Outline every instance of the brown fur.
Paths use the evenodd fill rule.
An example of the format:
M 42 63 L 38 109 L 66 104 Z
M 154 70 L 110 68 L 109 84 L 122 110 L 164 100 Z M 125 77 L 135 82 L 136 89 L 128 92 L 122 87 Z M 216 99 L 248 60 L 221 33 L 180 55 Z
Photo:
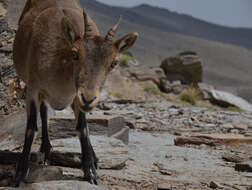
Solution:
M 88 127 L 86 124 L 85 112 L 91 111 L 95 107 L 99 100 L 100 92 L 108 75 L 118 61 L 119 54 L 133 45 L 137 37 L 136 33 L 129 34 L 114 43 L 114 35 L 119 26 L 119 22 L 111 29 L 105 37 L 100 36 L 99 32 L 95 24 L 78 5 L 77 0 L 28 0 L 23 12 L 19 21 L 19 26 L 14 43 L 14 48 L 13 57 L 16 70 L 18 74 L 27 84 L 27 126 L 23 152 L 18 163 L 14 183 L 15 186 L 19 186 L 20 182 L 24 180 L 28 170 L 30 152 L 33 139 L 37 130 L 37 117 L 39 110 L 41 115 L 42 125 L 42 141 L 41 150 L 45 155 L 45 161 L 49 160 L 51 147 L 47 129 L 47 108 L 46 103 L 50 104 L 53 109 L 61 110 L 72 104 L 76 119 L 76 130 L 78 132 L 82 149 L 82 164 L 84 172 L 84 179 L 92 183 L 97 184 L 98 176 L 96 172 L 97 166 L 97 160 L 89 139 Z
M 92 30 L 93 39 L 84 39 L 85 26 L 83 16 L 83 12 L 76 0 L 28 0 L 20 19 L 19 24 L 19 28 L 17 32 L 14 44 L 14 53 L 13 57 L 16 70 L 19 76 L 26 82 L 28 89 L 27 101 L 34 100 L 36 105 L 40 105 L 41 101 L 45 101 L 51 105 L 54 109 L 63 109 L 75 100 L 78 108 L 84 111 L 89 111 L 98 103 L 100 91 L 103 85 L 107 75 L 110 71 L 110 66 L 120 53 L 120 46 L 117 44 L 110 46 L 106 44 L 104 38 L 100 36 L 98 29 L 92 19 L 88 17 L 88 24 Z M 97 97 L 86 109 L 84 103 L 81 97 L 83 94 L 87 100 Z M 136 33 L 132 33 L 131 38 L 135 41 L 137 36 Z M 73 55 L 78 57 L 78 60 L 73 60 Z M 116 41 L 121 43 L 120 40 Z
M 102 46 L 104 43 L 104 38 L 103 38 L 99 36 L 95 36 L 94 39 L 93 39 L 96 46 Z

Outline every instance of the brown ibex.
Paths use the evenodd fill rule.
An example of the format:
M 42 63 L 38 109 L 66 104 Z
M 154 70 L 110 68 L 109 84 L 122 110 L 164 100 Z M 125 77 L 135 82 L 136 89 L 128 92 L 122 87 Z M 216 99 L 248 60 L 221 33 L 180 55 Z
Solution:
M 131 33 L 116 41 L 114 41 L 115 34 L 119 26 L 119 22 L 113 27 L 112 27 L 104 38 L 100 35 L 96 25 L 86 14 L 80 7 L 78 0 L 27 0 L 25 7 L 19 21 L 19 25 L 14 44 L 14 53 L 13 57 L 16 70 L 20 78 L 24 80 L 27 86 L 26 104 L 27 112 L 27 126 L 25 136 L 25 140 L 22 154 L 18 162 L 15 178 L 15 186 L 19 186 L 20 182 L 24 181 L 28 172 L 28 165 L 31 147 L 37 128 L 37 116 L 39 112 L 42 120 L 42 143 L 39 151 L 45 154 L 45 161 L 50 161 L 50 156 L 51 144 L 48 136 L 47 121 L 47 104 L 57 110 L 61 110 L 72 104 L 76 119 L 76 129 L 80 140 L 82 155 L 82 165 L 84 172 L 84 180 L 97 184 L 98 176 L 96 171 L 97 167 L 97 159 L 89 138 L 89 133 L 85 113 L 91 111 L 97 104 L 99 100 L 100 92 L 104 84 L 106 77 L 118 62 L 119 54 L 132 46 L 138 37 L 138 33 Z

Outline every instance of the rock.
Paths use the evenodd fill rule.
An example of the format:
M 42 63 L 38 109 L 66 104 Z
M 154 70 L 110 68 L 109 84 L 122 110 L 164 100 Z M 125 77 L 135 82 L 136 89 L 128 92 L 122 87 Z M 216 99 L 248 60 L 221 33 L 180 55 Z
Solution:
M 125 121 L 123 117 L 117 116 L 98 115 L 93 115 L 95 116 L 90 115 L 87 119 L 88 123 L 93 123 L 97 124 L 102 125 L 109 128 L 120 128 L 125 126 Z
M 243 130 L 248 130 L 248 125 L 244 124 L 236 124 L 232 127 L 234 127 L 234 129 L 242 130 L 245 131 Z
M 35 183 L 22 188 L 18 188 L 18 189 L 23 190 L 49 190 L 47 189 L 54 190 L 70 190 L 68 189 L 75 190 L 106 190 L 106 188 L 105 187 L 101 187 L 89 184 L 88 182 L 72 181 L 51 181 L 47 182 Z M 17 188 L 11 188 L 5 187 L 7 188 L 0 188 L 2 190 L 14 190 Z
M 101 110 L 106 111 L 108 111 L 112 109 L 113 108 L 107 105 L 103 102 L 100 102 L 97 107 L 98 108 Z
M 128 145 L 129 141 L 129 129 L 131 128 L 127 127 L 123 127 L 125 128 L 121 128 L 121 130 L 119 130 L 115 128 L 113 130 L 109 130 L 109 134 L 108 135 L 109 137 L 113 137 L 113 138 L 121 140 L 121 141 L 127 145 Z
M 136 129 L 136 121 L 135 121 L 131 119 L 126 119 L 126 121 L 125 121 L 127 126 L 131 129 Z
M 21 153 L 8 151 L 0 151 L 0 164 L 3 165 L 7 165 L 16 164 L 16 162 L 19 158 Z M 30 158 L 31 162 L 36 163 L 41 163 L 43 160 L 42 153 L 33 153 L 32 151 Z
M 200 59 L 197 54 L 188 53 L 181 53 L 181 54 L 175 57 L 171 57 L 166 59 L 162 62 L 161 67 L 164 71 L 168 80 L 170 81 L 174 81 L 178 80 L 182 82 L 182 84 L 196 84 L 203 81 L 203 70 L 202 63 Z
M 201 91 L 204 96 L 205 99 L 209 99 L 212 103 L 218 105 L 222 107 L 227 107 L 234 106 L 244 111 L 252 112 L 252 105 L 248 102 L 242 98 L 234 95 L 230 93 L 213 89 L 213 87 L 212 86 L 208 86 L 204 84 L 200 83 L 199 86 Z
M 235 166 L 235 170 L 241 172 L 252 172 L 252 161 L 247 161 L 249 162 L 237 163 Z
M 128 158 L 128 148 L 119 140 L 102 136 L 91 136 L 91 141 L 98 158 L 99 158 L 99 167 L 102 169 L 112 169 L 117 170 L 122 169 L 125 165 Z M 78 138 L 67 138 L 65 139 L 59 139 L 51 141 L 53 147 L 53 151 L 51 157 L 51 165 L 58 166 L 78 168 L 81 168 L 81 151 L 80 144 Z M 0 164 L 8 165 L 15 164 L 21 154 L 19 153 L 7 151 L 0 151 Z M 32 163 L 39 163 L 42 161 L 43 157 L 42 153 L 32 153 L 31 158 Z
M 116 139 L 102 136 L 91 136 L 91 142 L 93 146 L 99 160 L 99 167 L 102 169 L 122 169 L 125 165 L 125 164 L 128 159 L 128 148 L 120 141 Z M 53 140 L 52 142 L 53 150 L 56 152 L 52 155 L 55 165 L 69 167 L 75 167 L 80 168 L 80 162 L 81 150 L 79 140 L 76 138 L 69 138 L 67 139 L 61 139 Z
M 212 95 L 208 92 L 214 90 L 215 88 L 211 85 L 204 83 L 198 83 L 198 86 L 201 92 L 201 94 L 202 94 L 204 99 L 206 100 L 210 100 L 212 96 L 210 96 Z
M 1 132 L 0 139 L 0 150 L 12 150 L 16 149 L 20 147 L 23 141 L 25 131 L 26 121 L 26 114 L 25 110 L 21 110 L 21 111 L 9 115 L 2 120 L 4 121 L 0 123 Z
M 63 177 L 63 172 L 61 168 L 53 166 L 36 166 L 34 167 L 30 166 L 29 174 L 27 180 L 28 183 L 38 183 L 46 181 L 49 181 L 62 180 L 64 176 Z
M 202 138 L 192 137 L 178 137 L 174 140 L 174 144 L 177 146 L 181 146 L 190 144 L 193 145 L 201 145 L 205 144 L 203 145 L 215 146 L 215 143 L 211 140 Z
M 0 17 L 2 17 L 6 16 L 7 11 L 4 7 L 3 3 L 1 1 L 0 3 Z
M 135 68 L 131 70 L 129 70 L 129 71 L 131 75 L 131 76 L 135 77 L 138 81 L 151 81 L 157 85 L 158 86 L 160 86 L 160 79 L 166 78 L 164 73 L 162 69 L 158 68 L 147 69 L 146 71 L 146 69 L 136 70 Z
M 239 163 L 243 162 L 245 159 L 245 158 L 239 155 L 233 154 L 226 154 L 222 156 L 222 159 L 228 162 Z
M 7 43 L 12 44 L 14 43 L 14 38 L 10 38 L 7 42 Z
M 175 172 L 176 171 L 172 171 L 166 168 L 165 167 L 163 164 L 155 162 L 156 163 L 153 163 L 154 168 L 154 172 L 156 169 L 160 174 L 165 175 L 172 176 Z
M 209 187 L 213 189 L 216 189 L 220 186 L 218 184 L 213 181 L 211 181 L 209 185 Z
M 173 83 L 172 81 L 172 85 L 173 93 L 176 94 L 181 94 L 183 92 L 184 88 L 184 87 L 181 83 L 180 81 L 174 81 Z
M 177 137 L 174 141 L 175 145 L 179 146 L 188 144 L 197 145 L 201 145 L 203 144 L 211 146 L 226 145 L 248 144 L 252 143 L 252 138 L 248 137 L 243 136 L 245 135 L 233 134 L 200 134 L 196 135 L 188 137 Z
M 29 167 L 29 174 L 26 179 L 26 183 L 37 183 L 47 181 L 61 180 L 65 179 L 66 176 L 63 175 L 63 171 L 62 168 L 54 166 L 50 166 L 34 164 L 34 162 L 30 162 Z M 3 186 L 5 180 L 6 181 L 7 180 L 8 181 L 8 185 L 11 185 L 12 180 L 15 174 L 15 166 L 11 165 L 4 165 L 6 166 L 0 165 L 0 172 L 1 172 L 0 179 L 0 186 Z M 1 171 L 1 169 L 3 168 L 5 170 Z
M 168 183 L 160 183 L 159 185 L 158 183 L 158 188 L 156 189 L 161 190 L 173 190 L 172 184 Z
M 166 79 L 161 79 L 160 82 L 160 90 L 165 93 L 171 93 L 172 91 L 172 89 L 170 81 Z
M 18 23 L 19 18 L 23 9 L 23 8 L 25 5 L 26 0 L 21 0 L 17 1 L 8 1 L 8 11 L 7 9 L 8 13 L 7 15 L 8 21 L 8 26 L 13 29 L 17 29 Z
M 233 129 L 234 129 L 234 128 L 233 124 L 229 123 L 225 123 L 220 127 L 229 131 Z
M 113 136 L 115 138 L 120 140 L 126 144 L 128 143 L 129 139 L 128 135 L 129 131 L 129 129 L 126 125 L 126 123 L 124 117 L 119 116 L 115 116 L 98 114 L 93 114 L 95 115 L 89 115 L 87 118 L 91 135 L 104 135 L 109 137 Z M 55 117 L 51 118 L 49 123 L 50 129 L 49 129 L 52 134 L 51 137 L 56 138 L 64 138 L 75 137 L 76 135 L 76 131 L 73 127 L 75 122 L 73 118 L 61 118 L 57 116 L 58 117 Z
M 14 167 L 12 166 L 0 165 L 0 187 L 5 187 L 11 185 L 14 173 Z
M 12 53 L 12 48 L 13 50 L 12 45 L 13 44 L 9 44 L 6 46 L 4 46 L 0 48 L 0 53 L 8 53 L 6 54 L 11 53 Z
M 180 81 L 176 81 L 170 82 L 169 80 L 165 79 L 161 79 L 160 82 L 160 87 L 159 87 L 162 92 L 167 93 L 171 93 L 178 94 L 182 93 L 183 89 L 184 91 L 184 86 L 182 85 Z

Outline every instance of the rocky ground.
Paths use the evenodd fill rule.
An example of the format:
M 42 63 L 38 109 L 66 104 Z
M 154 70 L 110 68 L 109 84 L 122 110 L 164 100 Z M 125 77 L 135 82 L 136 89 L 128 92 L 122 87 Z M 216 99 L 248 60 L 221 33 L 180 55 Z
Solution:
M 60 112 L 50 111 L 50 135 L 53 146 L 52 160 L 50 166 L 46 166 L 41 163 L 43 156 L 38 151 L 40 144 L 40 133 L 32 146 L 31 167 L 27 182 L 22 189 L 75 189 L 100 190 L 104 189 L 123 190 L 129 189 L 136 190 L 207 190 L 214 189 L 237 190 L 252 190 L 252 117 L 251 112 L 228 106 L 220 108 L 204 98 L 199 98 L 198 92 L 192 88 L 176 82 L 171 84 L 161 80 L 165 77 L 160 69 L 150 69 L 143 71 L 134 66 L 128 67 L 124 65 L 112 74 L 108 79 L 101 103 L 95 111 L 88 115 L 88 119 L 91 132 L 91 140 L 99 159 L 101 183 L 97 188 L 81 181 L 83 173 L 80 169 L 80 149 L 74 128 L 74 120 L 71 108 Z M 15 31 L 8 28 L 3 5 L 0 0 L 0 150 L 0 189 L 11 189 L 12 181 L 15 170 L 16 161 L 22 148 L 26 118 L 24 108 L 24 84 L 16 78 L 12 60 L 12 47 Z M 192 99 L 182 98 L 184 94 L 189 94 Z M 160 91 L 167 90 L 168 94 Z
M 200 189 L 235 189 L 248 190 L 251 184 L 252 160 L 252 119 L 251 114 L 225 111 L 213 111 L 206 108 L 192 107 L 179 107 L 167 102 L 128 103 L 122 104 L 111 102 L 106 104 L 106 111 L 98 109 L 92 114 L 88 116 L 92 135 L 91 139 L 100 161 L 100 169 L 101 183 L 105 188 L 118 189 Z M 73 114 L 69 109 L 63 112 L 52 113 L 50 124 L 50 134 L 53 146 L 52 166 L 44 166 L 40 164 L 42 156 L 37 153 L 41 139 L 37 139 L 33 147 L 32 166 L 27 182 L 34 183 L 44 186 L 44 181 L 61 180 L 80 180 L 83 172 L 78 168 L 80 163 L 80 149 L 78 140 L 75 136 Z M 16 157 L 21 148 L 25 126 L 25 115 L 23 110 L 6 117 L 2 127 L 0 149 L 12 152 L 0 151 L 0 158 L 1 170 L 0 184 L 4 186 L 11 185 Z M 125 120 L 125 126 L 120 118 Z M 126 125 L 130 128 L 128 132 Z

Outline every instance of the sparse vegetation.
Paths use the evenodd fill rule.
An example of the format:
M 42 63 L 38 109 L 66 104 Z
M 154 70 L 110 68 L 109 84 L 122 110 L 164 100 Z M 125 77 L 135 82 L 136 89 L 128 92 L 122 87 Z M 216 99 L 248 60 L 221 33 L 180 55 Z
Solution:
M 110 92 L 109 95 L 114 97 L 120 99 L 123 97 L 121 93 L 117 92 Z
M 122 55 L 121 53 L 120 60 L 120 65 L 124 67 L 128 67 L 129 66 L 129 62 L 132 61 L 134 61 L 135 60 L 133 56 L 129 53 L 123 53 Z
M 169 96 L 166 94 L 160 91 L 160 89 L 154 86 L 146 86 L 145 88 L 144 86 L 144 91 L 155 96 L 158 96 L 168 101 L 170 100 Z
M 200 93 L 199 89 L 195 88 L 197 87 L 191 86 L 186 90 L 188 91 L 186 91 L 180 96 L 180 100 L 184 102 L 189 103 L 189 104 L 194 106 L 197 105 L 197 102 L 200 98 Z
M 239 108 L 235 106 L 230 106 L 225 109 L 226 111 L 235 112 L 239 112 L 243 111 Z

